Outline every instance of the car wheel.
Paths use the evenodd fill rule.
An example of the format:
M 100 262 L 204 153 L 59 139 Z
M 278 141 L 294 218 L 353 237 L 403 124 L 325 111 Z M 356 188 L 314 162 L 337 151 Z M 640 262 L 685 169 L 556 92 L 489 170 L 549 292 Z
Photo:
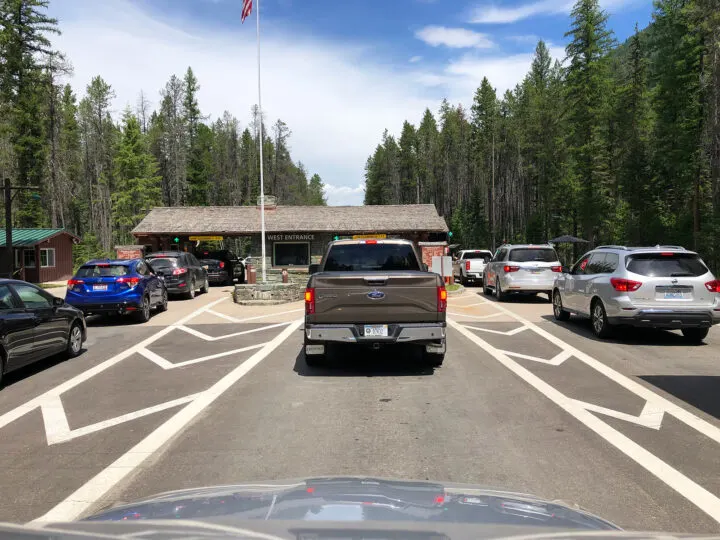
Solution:
M 80 323 L 76 322 L 71 326 L 68 336 L 68 341 L 66 349 L 66 356 L 69 358 L 73 358 L 79 355 L 82 348 L 82 329 Z
M 709 332 L 709 328 L 686 328 L 681 330 L 684 337 L 686 341 L 693 343 L 701 343 L 707 336 Z
M 151 305 L 150 300 L 148 296 L 144 296 L 143 299 L 142 305 L 140 309 L 137 313 L 137 322 L 144 323 L 150 320 L 151 316 Z
M 162 294 L 162 299 L 160 303 L 157 307 L 158 312 L 163 312 L 167 311 L 168 307 L 168 294 L 166 289 L 163 289 Z
M 188 291 L 185 293 L 187 298 L 189 299 L 193 299 L 195 298 L 196 290 L 196 283 L 194 279 L 195 278 L 193 278 L 190 283 Z
M 499 279 L 496 279 L 495 284 L 495 296 L 497 300 L 501 302 L 505 300 L 507 295 L 502 290 L 500 284 Z
M 593 302 L 591 310 L 591 319 L 592 329 L 595 336 L 601 339 L 608 338 L 612 332 L 611 324 L 608 322 L 606 312 L 601 300 L 597 300 Z
M 200 292 L 204 294 L 208 293 L 209 289 L 209 281 L 207 277 L 205 277 L 204 282 L 200 290 Z
M 4 384 L 5 361 L 5 357 L 4 353 L 0 353 L 0 389 L 2 389 Z
M 327 353 L 329 345 L 328 343 L 325 343 L 325 353 L 320 355 L 308 355 L 305 351 L 305 347 L 303 348 L 303 352 L 305 357 L 306 365 L 310 367 L 321 367 L 327 364 Z M 304 341 L 304 346 L 317 344 L 316 342 L 310 341 L 305 336 Z
M 465 276 L 464 277 L 461 273 L 460 279 L 460 283 L 462 286 L 466 286 L 468 285 L 468 281 Z
M 553 310 L 554 318 L 559 321 L 565 321 L 569 320 L 570 316 L 569 312 L 563 309 L 562 299 L 561 298 L 560 291 L 556 289 L 551 296 L 553 303 Z

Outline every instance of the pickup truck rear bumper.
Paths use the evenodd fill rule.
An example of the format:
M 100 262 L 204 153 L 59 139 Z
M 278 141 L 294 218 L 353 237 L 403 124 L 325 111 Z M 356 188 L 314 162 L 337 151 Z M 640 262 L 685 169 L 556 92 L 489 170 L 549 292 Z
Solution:
M 402 323 L 388 324 L 388 337 L 373 336 L 369 337 L 364 336 L 364 324 L 335 324 L 331 325 L 319 324 L 305 324 L 305 333 L 308 341 L 320 343 L 327 342 L 350 343 L 407 343 L 412 342 L 420 344 L 437 342 L 446 338 L 446 322 L 436 323 Z

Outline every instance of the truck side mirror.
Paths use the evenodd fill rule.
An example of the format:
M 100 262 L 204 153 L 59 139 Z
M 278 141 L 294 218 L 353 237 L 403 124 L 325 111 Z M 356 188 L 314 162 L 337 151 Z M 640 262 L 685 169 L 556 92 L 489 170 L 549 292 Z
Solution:
M 310 275 L 312 275 L 318 273 L 320 269 L 320 265 L 318 264 L 310 264 L 308 270 Z

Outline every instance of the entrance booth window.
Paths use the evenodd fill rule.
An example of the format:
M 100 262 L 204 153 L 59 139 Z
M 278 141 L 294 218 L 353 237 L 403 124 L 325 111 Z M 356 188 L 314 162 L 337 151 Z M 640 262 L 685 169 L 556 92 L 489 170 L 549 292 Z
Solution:
M 309 242 L 275 242 L 273 245 L 273 266 L 308 266 L 310 263 L 310 246 Z

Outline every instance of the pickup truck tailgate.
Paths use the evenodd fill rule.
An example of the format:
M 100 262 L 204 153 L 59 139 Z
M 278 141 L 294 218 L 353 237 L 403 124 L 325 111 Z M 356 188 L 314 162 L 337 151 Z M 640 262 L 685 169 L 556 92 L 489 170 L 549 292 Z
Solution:
M 309 317 L 311 322 L 316 324 L 371 323 L 398 323 L 437 322 L 443 320 L 437 309 L 440 278 L 435 274 L 424 272 L 406 272 L 354 275 L 343 272 L 326 272 L 313 275 L 311 283 L 315 291 L 315 314 Z

